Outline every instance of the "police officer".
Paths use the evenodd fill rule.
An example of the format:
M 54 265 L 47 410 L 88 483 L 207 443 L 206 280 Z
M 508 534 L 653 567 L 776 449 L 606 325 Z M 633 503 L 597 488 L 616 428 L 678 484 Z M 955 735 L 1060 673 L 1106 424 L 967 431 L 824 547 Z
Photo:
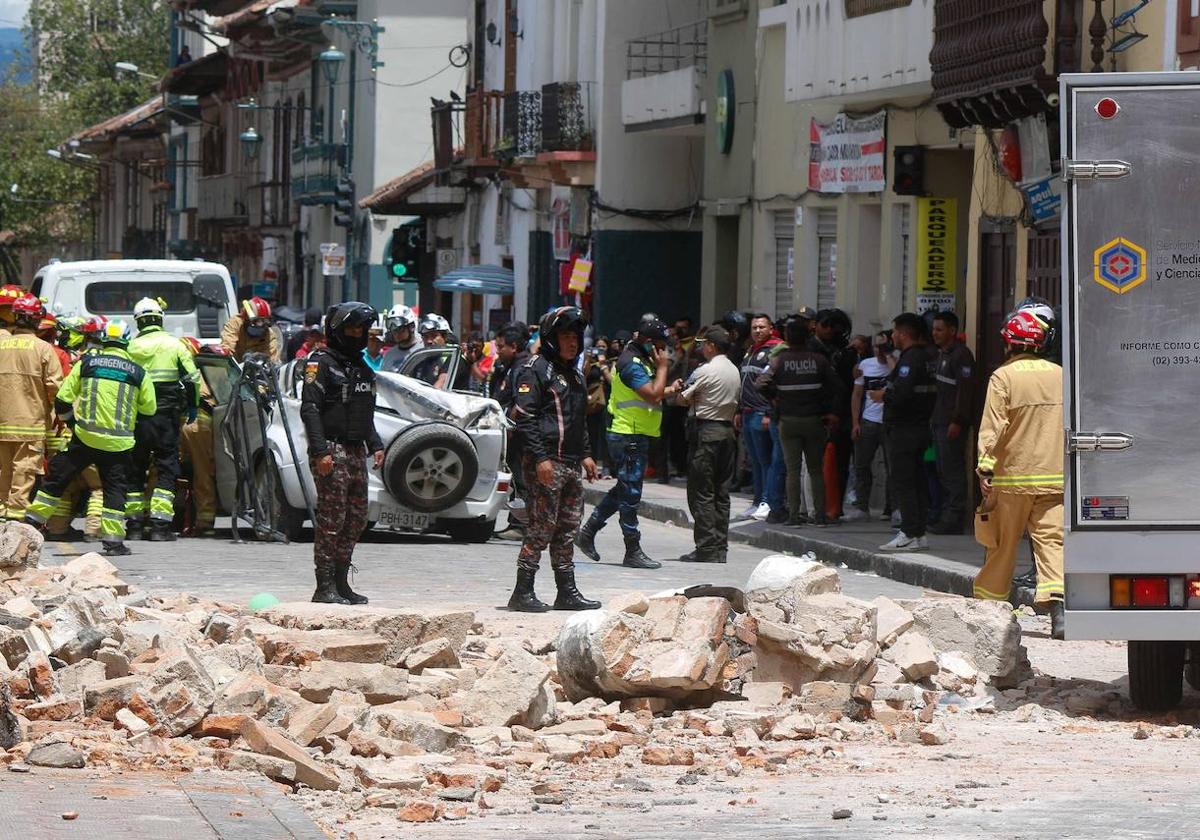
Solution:
M 488 394 L 499 403 L 506 416 L 515 421 L 516 381 L 517 372 L 530 358 L 527 348 L 529 333 L 527 326 L 521 322 L 512 322 L 502 327 L 496 336 L 495 343 L 497 359 L 492 369 L 489 383 Z M 528 515 L 528 496 L 522 464 L 523 440 L 518 430 L 510 429 L 507 435 L 506 455 L 514 486 L 516 497 L 522 506 L 510 508 L 508 527 L 496 535 L 499 539 L 523 541 Z
M 637 513 L 651 440 L 660 436 L 662 419 L 662 400 L 676 395 L 678 388 L 665 384 L 671 359 L 666 350 L 668 327 L 658 318 L 647 318 L 641 322 L 637 332 L 618 359 L 609 404 L 610 420 L 607 437 L 610 462 L 617 481 L 597 506 L 577 537 L 576 544 L 586 556 L 598 562 L 600 558 L 594 542 L 595 536 L 611 516 L 619 512 L 619 520 L 626 548 L 623 565 L 635 568 L 658 569 L 662 564 L 648 557 L 641 549 Z
M 386 347 L 382 362 L 382 370 L 390 372 L 398 372 L 408 355 L 423 347 L 422 339 L 417 333 L 417 318 L 415 312 L 407 305 L 394 305 L 385 316 L 384 342 Z
M 181 416 L 186 416 L 188 423 L 195 422 L 199 403 L 199 375 L 189 348 L 180 340 L 163 330 L 163 301 L 145 297 L 135 305 L 134 314 L 139 333 L 129 344 L 129 356 L 145 370 L 155 390 L 157 410 L 153 416 L 138 420 L 133 455 L 133 480 L 126 497 L 126 511 L 130 538 L 142 535 L 147 515 L 149 520 L 148 539 L 152 541 L 173 541 L 175 537 L 172 527 L 174 516 L 175 488 L 180 472 L 179 447 Z M 147 487 L 147 475 L 151 459 L 155 464 L 156 482 L 148 502 L 144 491 Z
M 929 524 L 929 532 L 935 534 L 962 534 L 967 504 L 966 466 L 966 446 L 974 405 L 975 359 L 966 344 L 958 340 L 959 321 L 955 312 L 939 312 L 933 317 L 932 338 L 938 350 L 936 364 L 937 397 L 931 423 L 938 478 L 942 497 L 940 521 Z
M 529 521 L 518 559 L 517 581 L 508 605 L 512 611 L 543 612 L 551 609 L 535 596 L 534 581 L 542 553 L 548 546 L 557 588 L 554 610 L 599 609 L 600 603 L 583 597 L 575 583 L 572 540 L 582 516 L 581 470 L 591 482 L 598 472 L 591 456 L 586 424 L 587 389 L 576 364 L 582 351 L 587 318 L 579 308 L 566 306 L 548 312 L 541 320 L 539 354 L 528 359 L 517 371 L 515 411 L 519 430 L 524 439 L 523 465 L 528 489 Z
M 41 527 L 54 513 L 63 493 L 75 476 L 93 463 L 99 470 L 103 491 L 101 530 L 104 553 L 110 556 L 130 554 L 125 543 L 125 497 L 131 474 L 131 455 L 137 418 L 153 416 L 157 409 L 154 387 L 146 373 L 127 353 L 131 329 L 123 321 L 110 321 L 104 327 L 100 352 L 83 356 L 75 365 L 56 398 L 55 407 L 59 415 L 73 425 L 74 434 L 66 450 L 51 459 L 47 479 L 26 511 L 26 523 Z
M 0 472 L 0 504 L 5 518 L 18 521 L 23 519 L 38 476 L 42 471 L 47 434 L 51 426 L 53 400 L 63 381 L 61 365 L 51 346 L 33 334 L 44 313 L 41 302 L 34 295 L 24 295 L 13 302 L 14 334 L 0 336 Z
M 889 460 L 890 474 L 896 501 L 902 517 L 900 529 L 894 538 L 879 548 L 888 551 L 913 551 L 927 549 L 926 537 L 928 509 L 927 491 L 923 484 L 924 455 L 930 444 L 930 421 L 936 399 L 935 357 L 927 341 L 926 324 L 922 317 L 913 313 L 903 313 L 893 320 L 893 344 L 901 353 L 884 389 L 869 392 L 868 397 L 884 404 L 884 434 Z
M 351 589 L 348 578 L 355 544 L 367 525 L 367 456 L 371 454 L 376 471 L 383 465 L 384 447 L 374 425 L 376 394 L 375 372 L 365 364 L 362 353 L 367 344 L 367 332 L 378 316 L 369 304 L 353 301 L 332 306 L 325 317 L 328 344 L 305 359 L 301 413 L 307 437 L 311 471 L 316 485 L 317 499 L 314 545 L 314 562 L 317 586 L 312 601 L 321 603 L 366 604 L 369 600 Z
M 270 305 L 265 299 L 256 296 L 242 302 L 239 313 L 228 320 L 222 328 L 221 343 L 240 363 L 247 353 L 263 353 L 272 361 L 280 361 L 280 345 L 279 338 L 272 326 Z
M 789 514 L 787 524 L 796 526 L 804 524 L 801 469 L 802 461 L 807 465 L 811 488 L 814 516 L 810 524 L 817 527 L 824 527 L 834 523 L 826 514 L 826 490 L 824 478 L 824 455 L 830 429 L 837 427 L 839 420 L 835 408 L 842 392 L 841 383 L 831 362 L 811 344 L 807 320 L 793 316 L 785 322 L 786 346 L 772 357 L 767 370 L 756 379 L 756 387 L 765 398 L 775 401 L 782 450 L 786 466 L 786 483 Z

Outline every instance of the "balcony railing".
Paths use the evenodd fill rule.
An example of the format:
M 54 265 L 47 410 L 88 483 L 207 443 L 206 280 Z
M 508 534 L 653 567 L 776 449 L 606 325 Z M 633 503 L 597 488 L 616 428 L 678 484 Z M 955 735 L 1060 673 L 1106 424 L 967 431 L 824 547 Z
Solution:
M 541 94 L 541 117 L 542 151 L 548 152 L 569 151 L 595 151 L 595 141 L 593 101 L 593 83 L 559 82 L 544 85 Z
M 200 220 L 250 223 L 251 219 L 248 190 L 248 177 L 241 173 L 229 173 L 221 175 L 205 176 L 198 178 L 197 215 Z
M 534 158 L 542 149 L 542 124 L 543 118 L 542 95 L 541 91 L 515 91 L 504 95 L 503 106 L 503 130 L 499 145 L 492 151 L 499 156 L 509 158 Z
M 708 21 L 700 21 L 627 41 L 626 79 L 641 78 L 695 66 L 702 76 L 707 71 Z
M 292 152 L 292 163 L 300 163 L 311 160 L 326 161 L 341 161 L 345 153 L 345 144 L 328 143 L 305 144 L 295 147 Z
M 494 149 L 499 146 L 502 136 L 502 121 L 504 105 L 504 94 L 496 91 L 480 91 L 467 93 L 464 116 L 464 136 L 465 156 L 468 161 L 476 161 L 494 157 Z

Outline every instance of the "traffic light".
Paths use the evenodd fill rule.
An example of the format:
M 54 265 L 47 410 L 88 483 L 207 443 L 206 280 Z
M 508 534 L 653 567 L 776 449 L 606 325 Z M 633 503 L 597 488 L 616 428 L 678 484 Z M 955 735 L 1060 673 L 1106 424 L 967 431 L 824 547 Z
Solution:
M 893 192 L 898 195 L 920 196 L 925 194 L 924 187 L 924 154 L 925 148 L 921 146 L 896 146 L 894 150 L 893 183 Z
M 394 228 L 386 259 L 390 275 L 394 281 L 405 282 L 414 282 L 418 280 L 419 262 L 420 255 L 424 249 L 423 226 L 406 225 Z
M 352 179 L 346 178 L 339 178 L 334 191 L 335 198 L 334 202 L 335 212 L 334 222 L 337 226 L 349 229 L 353 228 L 355 220 L 354 203 L 355 185 Z

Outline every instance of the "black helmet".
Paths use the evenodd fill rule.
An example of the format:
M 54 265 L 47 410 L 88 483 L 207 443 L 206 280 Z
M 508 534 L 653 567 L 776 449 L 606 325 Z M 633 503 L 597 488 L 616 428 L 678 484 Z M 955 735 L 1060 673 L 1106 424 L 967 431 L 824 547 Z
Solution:
M 640 342 L 666 341 L 669 334 L 669 329 L 665 323 L 656 317 L 649 317 L 643 319 L 639 324 L 637 332 Z
M 723 315 L 718 323 L 727 329 L 731 334 L 735 336 L 735 341 L 745 338 L 749 333 L 749 321 L 743 312 L 736 310 L 730 310 Z
M 584 333 L 588 323 L 587 315 L 578 307 L 570 306 L 562 306 L 547 312 L 539 321 L 540 353 L 553 361 L 561 361 L 557 339 L 558 333 L 564 330 L 573 330 L 579 338 L 576 359 L 583 350 Z
M 331 306 L 326 315 L 326 334 L 329 345 L 336 350 L 351 357 L 360 354 L 367 344 L 367 331 L 378 319 L 378 312 L 368 304 L 356 301 L 350 301 Z M 363 327 L 362 337 L 350 337 L 345 334 L 346 327 Z

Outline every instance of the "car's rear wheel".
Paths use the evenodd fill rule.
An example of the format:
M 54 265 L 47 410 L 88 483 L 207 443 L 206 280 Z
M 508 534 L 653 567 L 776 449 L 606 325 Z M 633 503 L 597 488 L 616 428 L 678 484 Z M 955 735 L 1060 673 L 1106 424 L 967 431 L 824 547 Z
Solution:
M 495 532 L 495 519 L 471 519 L 469 520 L 448 520 L 443 523 L 445 531 L 455 542 L 480 544 L 488 542 Z
M 1164 711 L 1176 707 L 1182 698 L 1185 643 L 1176 641 L 1128 641 L 1128 662 L 1130 697 L 1134 706 L 1144 711 Z
M 478 473 L 478 459 L 473 443 L 464 431 L 444 423 L 430 423 L 416 426 L 400 434 L 388 448 L 383 470 L 384 483 L 390 493 L 403 505 L 415 511 L 433 513 L 448 509 L 465 498 L 475 483 Z
M 292 507 L 287 501 L 278 467 L 273 456 L 267 453 L 260 458 L 255 470 L 255 486 L 257 500 L 260 512 L 271 529 L 282 534 L 291 542 L 298 541 L 303 532 L 303 524 L 307 517 L 306 511 Z

